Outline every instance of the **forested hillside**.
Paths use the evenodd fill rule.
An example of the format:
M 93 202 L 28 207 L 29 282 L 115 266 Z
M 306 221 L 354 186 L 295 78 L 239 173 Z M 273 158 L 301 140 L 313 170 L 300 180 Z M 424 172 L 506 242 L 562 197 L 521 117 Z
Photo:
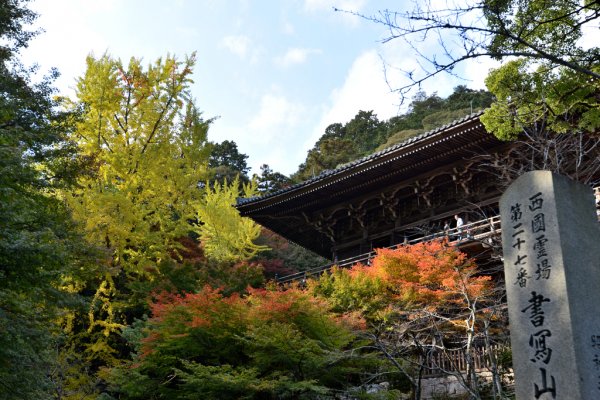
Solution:
M 325 132 L 308 152 L 305 162 L 300 165 L 298 171 L 292 175 L 293 181 L 302 181 L 317 175 L 324 170 L 333 169 L 340 165 L 354 160 L 403 141 L 411 137 L 438 127 L 490 106 L 493 100 L 492 94 L 484 90 L 475 91 L 463 86 L 457 86 L 452 94 L 443 100 L 437 94 L 427 95 L 420 91 L 410 104 L 409 110 L 405 114 L 393 117 L 386 121 L 380 121 L 373 111 L 359 111 L 353 119 L 346 123 L 333 123 L 326 128 Z

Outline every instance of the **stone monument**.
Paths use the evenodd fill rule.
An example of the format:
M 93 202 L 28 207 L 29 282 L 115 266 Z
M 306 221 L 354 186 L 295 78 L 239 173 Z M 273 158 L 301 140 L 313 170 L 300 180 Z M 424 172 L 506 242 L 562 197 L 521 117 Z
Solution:
M 600 309 L 600 247 L 600 225 L 597 217 L 592 188 L 547 171 L 534 171 L 525 174 L 512 183 L 500 200 L 504 263 L 517 400 L 541 399 L 600 400 Z

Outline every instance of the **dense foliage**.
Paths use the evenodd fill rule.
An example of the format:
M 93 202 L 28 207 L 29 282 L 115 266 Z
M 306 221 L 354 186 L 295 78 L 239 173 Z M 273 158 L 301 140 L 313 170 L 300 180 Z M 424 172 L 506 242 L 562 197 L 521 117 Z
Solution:
M 68 193 L 67 198 L 76 218 L 82 221 L 89 240 L 110 250 L 113 265 L 124 269 L 129 273 L 143 274 L 152 273 L 157 261 L 170 258 L 170 253 L 176 246 L 176 239 L 187 234 L 189 228 L 185 222 L 195 217 L 195 205 L 202 195 L 197 185 L 208 178 L 206 137 L 209 122 L 202 119 L 194 104 L 189 101 L 188 87 L 195 59 L 189 58 L 181 62 L 172 57 L 158 61 L 144 70 L 139 60 L 132 59 L 126 68 L 120 62 L 106 55 L 97 59 L 88 56 L 85 76 L 79 80 L 77 87 L 78 107 L 82 109 L 74 134 L 82 155 L 91 160 L 89 173 L 80 177 L 78 190 Z
M 389 362 L 387 371 L 396 371 L 409 381 L 415 399 L 420 398 L 422 373 L 435 367 L 450 375 L 455 375 L 467 391 L 476 399 L 482 399 L 471 352 L 476 342 L 485 344 L 489 363 L 493 366 L 494 388 L 497 394 L 503 392 L 501 373 L 490 347 L 493 341 L 506 339 L 502 333 L 506 328 L 505 304 L 502 294 L 496 291 L 489 276 L 482 275 L 473 262 L 455 248 L 448 246 L 445 241 L 435 241 L 409 246 L 401 246 L 396 249 L 379 249 L 370 266 L 356 265 L 350 269 L 337 269 L 315 281 L 309 282 L 309 290 L 317 296 L 324 296 L 336 312 L 359 312 L 369 323 L 370 329 L 362 335 L 368 339 L 368 348 Z M 446 366 L 456 361 L 448 354 L 458 351 L 465 356 L 466 370 L 450 369 L 426 361 L 430 355 L 435 355 L 437 360 L 446 360 Z
M 467 305 L 468 300 L 486 296 L 490 288 L 490 277 L 477 275 L 476 265 L 463 253 L 441 241 L 431 241 L 408 246 L 401 246 L 395 249 L 376 249 L 376 255 L 369 266 L 358 264 L 350 269 L 334 269 L 330 275 L 325 275 L 313 284 L 312 289 L 316 294 L 328 298 L 337 312 L 358 311 L 373 318 L 383 318 L 382 314 L 377 314 L 393 303 L 397 303 L 402 311 L 427 308 L 434 310 L 446 308 L 453 304 L 460 307 Z
M 203 248 L 208 257 L 218 261 L 235 262 L 250 259 L 260 252 L 269 249 L 265 246 L 254 243 L 260 234 L 261 227 L 248 218 L 240 218 L 238 212 L 234 207 L 240 195 L 239 184 L 239 179 L 235 178 L 231 185 L 227 185 L 227 179 L 222 186 L 218 181 L 212 187 L 207 187 L 197 209 L 198 220 L 202 222 L 197 229 L 203 244 Z M 244 196 L 249 197 L 254 193 L 255 189 L 252 184 L 245 184 L 244 189 Z
M 351 329 L 358 321 L 340 318 L 328 312 L 326 303 L 297 288 L 285 290 L 250 290 L 249 294 L 243 297 L 236 294 L 226 297 L 217 290 L 206 287 L 197 293 L 183 296 L 161 295 L 152 306 L 152 317 L 136 336 L 138 353 L 132 362 L 113 371 L 111 381 L 123 399 L 179 399 L 196 398 L 245 399 L 263 398 L 308 398 L 329 393 L 332 389 L 343 388 L 347 379 L 358 373 L 351 357 L 342 352 L 354 339 Z
M 208 166 L 212 175 L 211 179 L 223 184 L 225 180 L 232 182 L 237 178 L 243 183 L 249 182 L 248 173 L 250 169 L 247 164 L 247 155 L 239 152 L 237 145 L 234 141 L 225 140 L 220 143 L 211 143 L 210 154 L 208 160 Z
M 26 68 L 18 61 L 18 53 L 34 34 L 24 27 L 36 17 L 18 1 L 2 1 L 0 7 L 0 399 L 36 399 L 45 398 L 52 383 L 50 373 L 56 362 L 53 346 L 57 344 L 56 330 L 53 322 L 67 305 L 75 299 L 63 287 L 63 276 L 75 271 L 85 249 L 73 228 L 68 211 L 55 196 L 56 191 L 70 185 L 75 168 L 73 148 L 66 135 L 69 129 L 68 115 L 57 112 L 52 98 L 53 90 L 51 84 L 56 75 L 54 71 L 37 83 L 32 83 L 32 70 Z
M 260 174 L 254 174 L 253 178 L 257 183 L 258 187 L 257 188 L 258 192 L 262 195 L 266 195 L 271 194 L 279 190 L 284 189 L 288 187 L 292 184 L 292 180 L 288 177 L 278 172 L 272 170 L 268 164 L 264 164 L 260 166 Z
M 567 68 L 544 64 L 535 67 L 527 59 L 511 60 L 491 72 L 486 80 L 487 87 L 496 95 L 497 100 L 481 118 L 487 129 L 502 139 L 514 139 L 523 135 L 524 131 L 534 133 L 548 130 L 555 134 L 570 134 L 582 132 L 596 136 L 600 123 L 600 105 L 598 101 L 600 86 L 598 79 L 591 79 L 587 76 Z M 596 66 L 592 68 L 600 73 L 600 69 Z
M 86 274 L 68 276 L 73 291 L 85 295 L 86 305 L 67 312 L 61 323 L 67 338 L 59 353 L 63 362 L 57 385 L 67 398 L 95 398 L 102 389 L 104 380 L 103 369 L 117 366 L 130 356 L 131 348 L 123 335 L 131 324 L 147 315 L 152 294 L 163 289 L 173 293 L 193 292 L 206 284 L 227 287 L 228 291 L 244 290 L 248 285 L 259 285 L 263 282 L 260 266 L 245 261 L 263 247 L 252 244 L 261 230 L 250 220 L 241 218 L 233 207 L 241 189 L 237 178 L 229 185 L 225 177 L 221 185 L 209 167 L 212 146 L 207 141 L 207 132 L 211 121 L 204 120 L 191 99 L 189 88 L 194 60 L 193 56 L 179 62 L 175 57 L 160 59 L 146 67 L 133 57 L 126 67 L 120 61 L 105 55 L 99 58 L 88 57 L 86 73 L 77 84 L 77 101 L 67 103 L 77 114 L 71 136 L 85 165 L 77 179 L 77 185 L 61 192 L 86 238 L 101 253 Z M 252 185 L 245 185 L 246 195 L 252 195 Z M 225 162 L 221 153 L 213 158 Z

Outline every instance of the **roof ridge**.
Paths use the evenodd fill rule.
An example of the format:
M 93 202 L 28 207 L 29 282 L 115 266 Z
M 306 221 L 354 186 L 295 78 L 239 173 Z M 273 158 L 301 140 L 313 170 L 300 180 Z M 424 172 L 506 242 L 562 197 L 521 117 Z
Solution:
M 248 198 L 242 198 L 238 200 L 237 205 L 242 205 L 252 201 L 268 199 L 275 196 L 292 191 L 300 187 L 303 187 L 308 185 L 356 166 L 372 160 L 389 153 L 425 139 L 437 133 L 451 128 L 479 117 L 483 114 L 484 110 L 467 115 L 467 116 L 455 120 L 449 123 L 412 137 L 386 148 L 341 165 L 333 169 L 325 170 L 311 178 L 274 192 L 264 196 L 255 196 Z

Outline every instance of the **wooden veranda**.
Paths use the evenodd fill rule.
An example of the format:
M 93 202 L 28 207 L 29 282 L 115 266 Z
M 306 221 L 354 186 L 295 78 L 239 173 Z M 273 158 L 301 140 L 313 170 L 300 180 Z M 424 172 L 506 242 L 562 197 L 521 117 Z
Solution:
M 452 246 L 456 246 L 460 249 L 464 249 L 471 246 L 478 245 L 488 248 L 499 243 L 501 233 L 500 222 L 500 216 L 494 216 L 490 218 L 485 218 L 478 221 L 466 224 L 461 229 L 453 228 L 446 231 L 438 232 L 414 239 L 408 240 L 403 243 L 385 247 L 392 249 L 402 246 L 435 240 L 448 240 L 448 244 Z M 377 249 L 367 253 L 323 265 L 304 271 L 276 278 L 277 283 L 283 284 L 315 278 L 330 270 L 334 267 L 345 268 L 349 268 L 359 263 L 368 265 L 376 255 Z

